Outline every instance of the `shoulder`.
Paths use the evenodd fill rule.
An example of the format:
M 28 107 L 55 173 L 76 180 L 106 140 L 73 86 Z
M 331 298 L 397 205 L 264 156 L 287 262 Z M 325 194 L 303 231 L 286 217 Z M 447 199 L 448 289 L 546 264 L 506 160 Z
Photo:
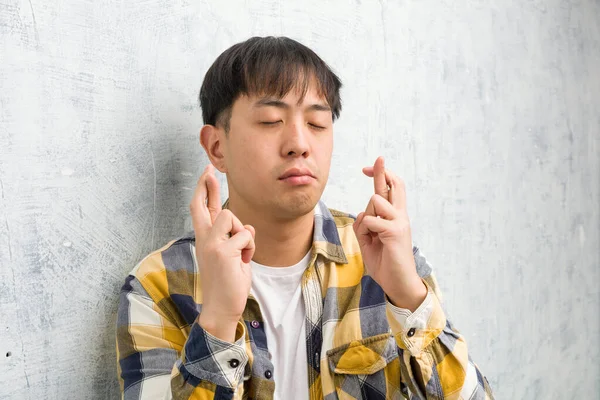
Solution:
M 134 268 L 129 275 L 139 281 L 139 282 L 148 294 L 156 301 L 169 297 L 172 293 L 184 294 L 192 296 L 193 294 L 194 281 L 197 274 L 197 265 L 195 260 L 194 251 L 195 240 L 192 232 L 170 241 L 160 248 L 153 251 L 144 257 Z

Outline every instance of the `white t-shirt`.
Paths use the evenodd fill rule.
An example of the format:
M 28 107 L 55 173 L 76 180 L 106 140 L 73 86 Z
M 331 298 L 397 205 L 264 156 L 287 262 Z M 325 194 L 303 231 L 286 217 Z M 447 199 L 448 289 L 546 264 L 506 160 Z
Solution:
M 311 255 L 310 250 L 305 257 L 295 265 L 288 267 L 268 267 L 251 261 L 252 275 L 251 294 L 256 298 L 259 304 L 265 324 L 267 343 L 274 367 L 273 376 L 275 387 L 274 400 L 280 400 L 293 398 L 299 400 L 309 399 L 308 384 L 305 323 L 306 313 L 302 296 L 301 284 L 302 276 L 308 265 Z

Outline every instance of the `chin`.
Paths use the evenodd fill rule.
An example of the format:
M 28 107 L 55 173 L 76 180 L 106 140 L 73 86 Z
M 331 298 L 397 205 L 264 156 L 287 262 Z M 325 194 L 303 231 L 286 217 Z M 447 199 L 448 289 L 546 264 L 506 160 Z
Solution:
M 279 200 L 276 206 L 282 213 L 287 214 L 288 217 L 297 217 L 305 215 L 311 212 L 315 207 L 320 197 L 315 193 L 294 193 Z

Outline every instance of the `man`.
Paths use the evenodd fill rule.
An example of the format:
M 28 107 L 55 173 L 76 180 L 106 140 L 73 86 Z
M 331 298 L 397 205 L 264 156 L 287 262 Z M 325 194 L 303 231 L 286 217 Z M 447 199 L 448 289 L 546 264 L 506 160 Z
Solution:
M 229 49 L 219 56 L 206 74 L 199 96 L 205 124 L 199 138 L 211 162 L 200 178 L 190 206 L 195 231 L 146 256 L 133 270 L 122 289 L 118 314 L 117 341 L 119 376 L 124 399 L 338 399 L 492 399 L 490 387 L 469 356 L 465 340 L 444 316 L 437 284 L 429 264 L 412 242 L 403 181 L 385 168 L 382 157 L 362 172 L 374 181 L 374 193 L 366 207 L 356 218 L 328 208 L 319 200 L 327 183 L 333 146 L 333 123 L 341 111 L 340 80 L 314 52 L 290 38 L 252 38 Z M 213 167 L 226 174 L 230 197 L 222 208 L 218 183 Z

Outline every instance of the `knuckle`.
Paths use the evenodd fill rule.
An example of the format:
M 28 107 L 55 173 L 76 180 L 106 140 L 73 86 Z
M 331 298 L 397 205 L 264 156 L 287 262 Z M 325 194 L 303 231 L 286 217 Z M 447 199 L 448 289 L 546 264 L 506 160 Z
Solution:
M 214 246 L 213 249 L 213 254 L 218 255 L 216 256 L 221 257 L 225 256 L 226 250 L 224 246 Z
M 221 221 L 224 220 L 228 220 L 230 219 L 232 214 L 231 211 L 227 210 L 221 210 L 216 217 L 215 223 L 217 219 L 218 220 Z
M 234 213 L 230 211 L 230 214 L 233 221 L 235 225 L 243 226 L 243 225 L 239 219 Z

